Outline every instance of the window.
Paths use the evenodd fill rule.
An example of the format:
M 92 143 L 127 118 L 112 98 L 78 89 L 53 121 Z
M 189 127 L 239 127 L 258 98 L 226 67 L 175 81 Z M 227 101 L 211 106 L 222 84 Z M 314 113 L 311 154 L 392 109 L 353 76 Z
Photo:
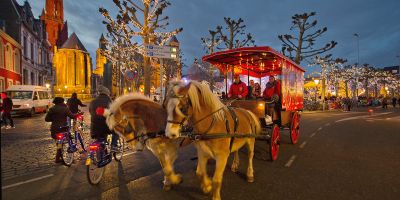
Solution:
M 8 83 L 7 88 L 13 85 L 13 80 L 12 79 L 8 79 L 7 82 Z
M 32 93 L 34 92 L 30 91 L 7 91 L 7 96 L 11 98 L 12 99 L 31 99 L 32 97 Z
M 14 58 L 14 64 L 15 68 L 14 66 L 14 71 L 19 74 L 21 73 L 20 68 L 20 54 L 18 49 L 15 49 Z
M 38 59 L 38 64 L 42 64 L 43 63 L 42 60 L 42 50 L 40 47 L 38 54 L 39 58 Z
M 30 57 L 32 64 L 34 60 L 34 45 L 35 44 L 31 43 L 31 50 L 30 54 L 31 52 L 31 57 Z
M 29 74 L 28 70 L 24 69 L 23 72 L 23 83 L 24 85 L 28 85 L 29 83 Z
M 35 75 L 32 71 L 31 74 L 31 85 L 35 85 Z
M 12 48 L 10 44 L 7 44 L 6 47 L 6 60 L 5 58 L 6 64 L 6 69 L 12 71 L 13 71 L 13 65 L 12 52 Z
M 40 75 L 39 74 L 38 81 L 38 85 L 43 86 L 43 77 Z
M 36 92 L 34 92 L 33 100 L 38 100 L 38 93 Z
M 25 35 L 23 38 L 23 48 L 24 48 L 23 52 L 25 57 L 27 57 L 27 53 L 28 55 L 27 51 L 27 47 L 28 49 L 27 44 L 27 39 Z
M 39 92 L 39 97 L 41 100 L 44 99 L 49 99 L 49 96 L 47 92 L 45 91 L 39 91 L 38 94 Z
M 0 92 L 6 91 L 5 90 L 5 85 L 4 78 L 0 77 Z
M 4 49 L 3 51 L 4 47 L 3 49 L 3 44 L 0 40 L 0 67 L 3 68 L 4 68 Z

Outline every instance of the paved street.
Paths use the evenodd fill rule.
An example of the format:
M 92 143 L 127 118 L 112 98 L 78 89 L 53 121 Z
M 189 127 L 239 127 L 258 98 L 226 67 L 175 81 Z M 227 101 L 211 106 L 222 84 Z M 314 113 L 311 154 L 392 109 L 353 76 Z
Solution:
M 255 183 L 247 183 L 245 176 L 247 163 L 245 150 L 241 151 L 241 164 L 238 174 L 231 173 L 229 165 L 225 171 L 222 192 L 222 199 L 397 199 L 400 194 L 400 119 L 400 109 L 389 108 L 387 111 L 377 107 L 371 116 L 365 108 L 350 112 L 310 112 L 302 114 L 301 137 L 297 145 L 290 145 L 287 131 L 283 132 L 280 152 L 278 160 L 274 162 L 268 161 L 267 142 L 257 141 L 254 163 Z M 182 148 L 175 166 L 178 172 L 183 174 L 184 182 L 167 193 L 162 190 L 162 173 L 158 162 L 149 151 L 133 153 L 129 150 L 120 164 L 114 161 L 107 166 L 105 176 L 99 186 L 91 186 L 86 179 L 86 170 L 81 159 L 70 167 L 53 164 L 55 148 L 48 132 L 48 125 L 43 125 L 44 115 L 38 115 L 32 118 L 16 118 L 16 129 L 6 130 L 2 129 L 1 137 L 2 185 L 2 199 L 211 199 L 202 193 L 195 172 L 197 161 L 192 159 L 197 154 L 193 146 Z M 209 172 L 213 172 L 213 162 L 209 162 Z

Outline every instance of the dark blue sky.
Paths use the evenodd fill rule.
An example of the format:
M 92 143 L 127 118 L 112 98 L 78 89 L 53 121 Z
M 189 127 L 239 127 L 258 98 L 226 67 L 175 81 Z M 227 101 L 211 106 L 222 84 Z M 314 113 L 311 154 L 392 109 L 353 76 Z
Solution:
M 181 27 L 185 30 L 177 36 L 181 44 L 181 48 L 184 53 L 185 63 L 189 65 L 193 62 L 193 59 L 203 56 L 205 52 L 199 38 L 207 36 L 208 30 L 224 23 L 223 17 L 230 17 L 235 19 L 242 18 L 247 26 L 247 31 L 253 34 L 257 46 L 271 46 L 280 52 L 281 44 L 277 36 L 281 34 L 294 33 L 289 31 L 291 24 L 291 16 L 295 14 L 314 11 L 318 13 L 314 19 L 318 20 L 317 28 L 327 27 L 328 31 L 318 38 L 316 48 L 332 40 L 338 41 L 338 45 L 330 52 L 333 56 L 347 59 L 349 64 L 357 62 L 357 39 L 353 34 L 357 32 L 359 36 L 360 58 L 360 63 L 368 63 L 373 66 L 380 67 L 396 65 L 400 65 L 400 0 L 246 0 L 170 0 L 171 6 L 166 9 L 165 14 L 170 17 L 170 29 Z M 116 13 L 116 8 L 111 0 L 64 0 L 64 18 L 68 21 L 69 33 L 75 32 L 89 51 L 93 60 L 95 59 L 95 51 L 98 46 L 98 40 L 101 34 L 105 32 L 104 26 L 101 22 L 103 18 L 98 11 L 100 5 Z M 29 0 L 35 16 L 39 16 L 45 4 L 45 0 Z M 304 63 L 303 67 L 309 70 L 313 70 Z M 21 3 L 25 0 L 17 0 Z

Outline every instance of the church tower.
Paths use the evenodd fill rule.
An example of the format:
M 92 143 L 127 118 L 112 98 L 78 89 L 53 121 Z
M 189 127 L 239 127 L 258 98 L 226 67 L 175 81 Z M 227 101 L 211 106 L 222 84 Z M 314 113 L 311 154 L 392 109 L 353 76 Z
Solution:
M 68 32 L 67 25 L 64 21 L 63 2 L 63 0 L 46 0 L 46 4 L 45 8 L 42 12 L 40 19 L 44 22 L 46 26 L 46 30 L 48 37 L 48 39 L 51 45 L 52 49 L 56 46 L 61 47 L 64 42 L 68 39 Z

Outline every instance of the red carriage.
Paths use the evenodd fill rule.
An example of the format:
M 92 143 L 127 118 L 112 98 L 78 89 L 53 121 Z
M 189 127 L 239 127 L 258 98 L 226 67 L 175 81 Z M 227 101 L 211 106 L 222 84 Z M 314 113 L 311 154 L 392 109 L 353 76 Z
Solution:
M 209 62 L 218 68 L 225 76 L 226 88 L 228 88 L 227 74 L 230 72 L 247 76 L 247 86 L 249 83 L 250 77 L 259 79 L 260 85 L 263 78 L 272 75 L 277 76 L 281 84 L 281 93 L 279 104 L 281 109 L 278 112 L 279 123 L 271 123 L 266 119 L 273 114 L 274 111 L 272 103 L 277 103 L 279 102 L 268 102 L 261 98 L 231 101 L 227 101 L 232 106 L 244 108 L 251 111 L 259 117 L 264 129 L 263 135 L 269 137 L 271 159 L 276 160 L 278 156 L 280 143 L 280 130 L 290 130 L 290 140 L 292 144 L 296 144 L 298 140 L 299 136 L 300 115 L 299 111 L 303 110 L 303 89 L 304 83 L 303 79 L 305 70 L 300 66 L 270 47 L 245 47 L 243 48 L 233 49 L 214 53 L 203 57 L 203 61 Z

